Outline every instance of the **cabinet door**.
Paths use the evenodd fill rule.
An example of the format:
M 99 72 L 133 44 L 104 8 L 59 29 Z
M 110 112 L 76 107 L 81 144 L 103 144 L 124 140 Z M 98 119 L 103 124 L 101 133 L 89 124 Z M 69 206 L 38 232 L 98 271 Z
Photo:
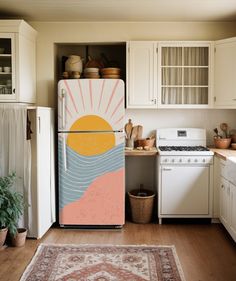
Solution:
M 52 127 L 51 112 L 48 108 L 41 108 L 37 108 L 36 117 L 37 143 L 37 202 L 38 206 L 37 210 L 38 222 L 38 237 L 42 237 L 43 234 L 49 229 L 53 222 L 54 217 L 53 212 L 55 212 L 52 207 L 53 207 L 54 200 L 53 196 L 55 196 L 52 191 L 53 184 L 51 181 L 53 172 L 51 168 L 52 155 L 51 150 L 51 138 L 53 138 L 51 127 Z
M 215 96 L 214 98 L 216 106 L 225 107 L 236 108 L 236 81 L 235 77 L 236 69 L 236 37 L 231 39 L 222 40 L 216 42 L 215 49 L 215 81 L 214 90 Z
M 211 42 L 176 42 L 172 43 L 166 42 L 159 42 L 158 75 L 159 79 L 158 94 L 158 107 L 173 108 L 183 107 L 190 108 L 207 108 L 210 104 L 210 95 L 211 91 L 210 87 L 211 77 Z
M 221 176 L 220 183 L 220 220 L 224 225 L 227 229 L 228 228 L 229 222 L 229 199 L 230 189 L 229 182 L 222 177 Z
M 15 37 L 14 33 L 0 33 L 0 101 L 15 101 L 16 99 L 15 86 Z
M 127 45 L 127 65 L 128 69 L 127 76 L 127 108 L 157 108 L 157 92 L 156 88 L 157 78 L 157 62 L 156 43 L 147 41 L 148 42 L 141 42 L 129 42 Z
M 234 240 L 236 241 L 236 186 L 231 184 L 230 185 L 230 228 L 231 234 Z
M 160 208 L 162 215 L 176 215 L 180 217 L 190 216 L 192 215 L 202 217 L 211 215 L 210 205 L 209 204 L 210 200 L 209 173 L 209 167 L 194 166 L 190 167 L 182 166 L 166 166 L 162 167 L 161 176 L 161 195 L 160 193 L 161 198 L 160 202 L 161 204 Z

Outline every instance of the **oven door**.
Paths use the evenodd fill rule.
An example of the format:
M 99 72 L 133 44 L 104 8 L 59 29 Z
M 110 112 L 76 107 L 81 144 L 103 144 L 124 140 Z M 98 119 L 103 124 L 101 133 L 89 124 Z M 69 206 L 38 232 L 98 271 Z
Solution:
M 169 217 L 187 217 L 192 215 L 201 217 L 202 216 L 209 215 L 209 211 L 210 183 L 209 185 L 210 177 L 210 166 L 166 166 L 161 166 L 160 173 L 161 178 L 160 187 L 160 202 L 159 200 L 160 208 L 160 215 L 166 215 Z

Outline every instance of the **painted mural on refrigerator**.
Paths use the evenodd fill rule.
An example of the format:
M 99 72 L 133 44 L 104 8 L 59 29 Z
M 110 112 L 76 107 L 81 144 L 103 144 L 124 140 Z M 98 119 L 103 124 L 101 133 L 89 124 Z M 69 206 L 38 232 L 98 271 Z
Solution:
M 85 79 L 83 80 L 77 79 L 75 80 L 61 80 L 59 83 L 58 126 L 59 184 L 59 221 L 61 225 L 120 225 L 124 224 L 124 137 L 123 131 L 124 109 L 124 84 L 122 80 L 110 79 Z

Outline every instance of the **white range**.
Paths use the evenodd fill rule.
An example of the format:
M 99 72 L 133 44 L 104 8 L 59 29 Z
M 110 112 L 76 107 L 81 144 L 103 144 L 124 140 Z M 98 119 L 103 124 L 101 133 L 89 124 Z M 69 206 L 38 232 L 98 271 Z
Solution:
M 157 146 L 159 154 L 158 161 L 158 211 L 159 223 L 162 224 L 162 218 L 212 218 L 213 182 L 213 152 L 206 147 L 206 133 L 205 129 L 193 128 L 166 128 L 164 129 L 157 129 L 156 134 Z

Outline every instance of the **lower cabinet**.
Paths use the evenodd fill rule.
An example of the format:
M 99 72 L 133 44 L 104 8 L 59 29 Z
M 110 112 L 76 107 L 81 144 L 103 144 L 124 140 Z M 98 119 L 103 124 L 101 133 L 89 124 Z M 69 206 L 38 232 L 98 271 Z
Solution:
M 221 175 L 220 182 L 220 220 L 221 222 L 230 234 L 236 243 L 236 186 L 231 183 L 225 178 Z

